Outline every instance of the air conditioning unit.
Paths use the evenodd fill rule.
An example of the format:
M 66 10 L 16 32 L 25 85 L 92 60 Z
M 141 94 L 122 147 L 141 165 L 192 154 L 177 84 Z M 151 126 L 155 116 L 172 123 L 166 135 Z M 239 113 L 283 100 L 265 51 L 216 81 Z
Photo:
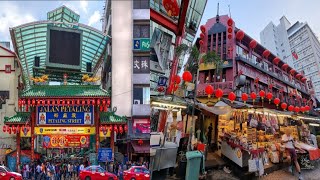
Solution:
M 140 100 L 136 100 L 135 98 L 134 103 L 135 104 L 140 104 Z

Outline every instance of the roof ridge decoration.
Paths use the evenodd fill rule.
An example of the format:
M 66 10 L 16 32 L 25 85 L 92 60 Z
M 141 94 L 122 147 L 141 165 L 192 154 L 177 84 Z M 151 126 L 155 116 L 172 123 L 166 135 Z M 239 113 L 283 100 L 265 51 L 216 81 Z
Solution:
M 4 119 L 4 123 L 24 123 L 28 121 L 30 117 L 31 113 L 29 112 L 16 112 L 16 114 L 12 116 L 9 117 L 5 116 Z

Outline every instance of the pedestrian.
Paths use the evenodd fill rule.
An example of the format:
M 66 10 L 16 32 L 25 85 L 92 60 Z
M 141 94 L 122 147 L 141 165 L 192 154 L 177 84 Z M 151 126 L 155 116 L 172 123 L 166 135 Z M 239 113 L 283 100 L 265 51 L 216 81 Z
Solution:
M 118 174 L 119 180 L 123 180 L 123 171 L 121 163 L 118 168 Z
M 27 175 L 26 164 L 24 164 L 22 168 L 22 171 L 23 179 L 27 179 Z
M 57 180 L 61 180 L 61 174 L 60 169 L 60 165 L 57 163 L 55 166 L 55 175 L 56 173 L 55 178 Z
M 210 125 L 208 128 L 207 138 L 208 140 L 208 146 L 211 147 L 211 140 L 212 136 L 213 126 L 211 122 Z
M 73 172 L 75 179 L 77 176 L 77 164 L 74 164 L 73 167 Z
M 36 172 L 35 179 L 38 179 L 39 175 L 40 177 L 41 171 L 41 167 L 39 163 L 36 168 Z

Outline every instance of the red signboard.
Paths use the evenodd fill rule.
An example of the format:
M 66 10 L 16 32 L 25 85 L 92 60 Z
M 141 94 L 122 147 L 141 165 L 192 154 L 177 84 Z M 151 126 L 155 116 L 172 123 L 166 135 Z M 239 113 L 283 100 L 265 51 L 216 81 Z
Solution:
M 150 131 L 150 123 L 136 123 L 136 133 L 141 133 L 145 134 L 146 133 L 150 133 L 151 129 Z
M 89 145 L 90 137 L 87 135 L 45 135 L 44 138 L 43 146 L 46 148 L 58 148 L 75 147 L 88 147 Z

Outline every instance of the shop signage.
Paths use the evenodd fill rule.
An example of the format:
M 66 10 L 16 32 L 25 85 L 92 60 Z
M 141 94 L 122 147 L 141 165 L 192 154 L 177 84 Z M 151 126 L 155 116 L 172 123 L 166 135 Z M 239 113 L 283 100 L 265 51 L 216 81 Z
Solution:
M 94 119 L 93 114 L 93 106 L 89 105 L 83 105 L 65 106 L 60 105 L 56 106 L 38 106 L 37 109 L 37 123 L 40 125 L 92 125 Z
M 163 76 L 160 76 L 158 82 L 158 86 L 166 86 L 168 78 Z
M 112 161 L 112 149 L 110 148 L 99 148 L 98 155 L 98 161 L 101 162 L 108 162 Z
M 268 76 L 267 76 L 264 74 L 248 66 L 243 65 L 242 63 L 238 63 L 238 71 L 242 71 L 243 75 L 250 77 L 253 79 L 256 79 L 254 78 L 259 77 L 259 81 L 264 83 L 267 84 L 268 84 Z
M 135 56 L 133 60 L 133 73 L 137 74 L 140 73 L 148 73 L 149 75 L 150 71 L 150 61 L 149 57 L 143 56 Z
M 100 128 L 99 132 L 99 136 L 102 137 L 110 137 L 111 135 L 111 131 L 107 129 L 105 130 L 101 130 Z
M 133 48 L 134 50 L 149 51 L 150 49 L 150 39 L 148 38 L 141 38 L 137 39 L 134 39 L 133 42 L 134 47 Z
M 64 134 L 76 134 L 87 135 L 91 135 L 96 133 L 95 128 L 96 127 L 35 127 L 35 129 L 34 133 L 37 135 L 48 135 L 53 134 L 51 135 Z
M 3 143 L 0 143 L 0 149 L 10 149 L 11 147 L 11 145 Z
M 150 129 L 150 123 L 136 123 L 136 133 L 141 133 L 145 134 L 145 133 L 149 134 L 151 130 Z
M 25 127 L 26 128 L 22 128 L 21 126 L 20 131 L 20 137 L 31 137 L 31 129 L 27 130 L 29 129 Z
M 89 146 L 90 138 L 88 135 L 45 135 L 43 138 L 43 147 L 48 148 L 57 148 L 74 147 L 87 147 Z

